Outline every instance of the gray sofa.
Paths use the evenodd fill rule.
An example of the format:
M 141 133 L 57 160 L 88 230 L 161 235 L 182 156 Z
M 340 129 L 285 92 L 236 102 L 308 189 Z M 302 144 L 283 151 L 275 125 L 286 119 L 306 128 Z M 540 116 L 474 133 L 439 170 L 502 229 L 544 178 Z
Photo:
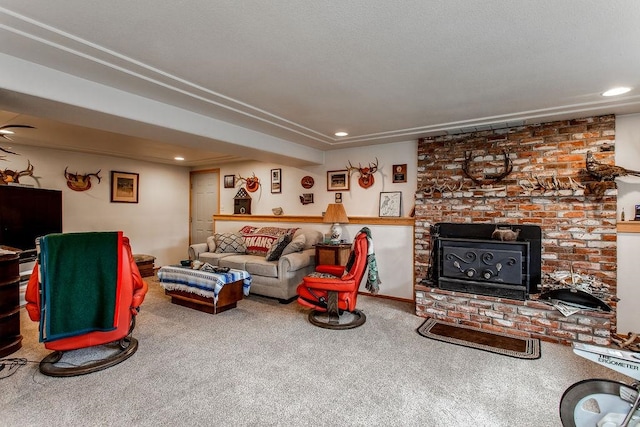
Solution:
M 297 296 L 296 289 L 304 276 L 314 271 L 315 265 L 315 252 L 314 245 L 321 242 L 323 237 L 322 232 L 310 229 L 300 228 L 293 234 L 292 243 L 298 242 L 299 251 L 288 253 L 285 247 L 285 254 L 274 261 L 267 261 L 264 255 L 255 255 L 243 253 L 209 251 L 213 246 L 215 249 L 214 236 L 208 237 L 208 243 L 193 244 L 189 248 L 189 259 L 202 261 L 215 266 L 226 267 L 234 269 L 245 270 L 252 275 L 251 294 L 256 294 L 276 298 L 283 303 L 292 301 Z M 304 240 L 303 245 L 299 245 L 301 240 Z

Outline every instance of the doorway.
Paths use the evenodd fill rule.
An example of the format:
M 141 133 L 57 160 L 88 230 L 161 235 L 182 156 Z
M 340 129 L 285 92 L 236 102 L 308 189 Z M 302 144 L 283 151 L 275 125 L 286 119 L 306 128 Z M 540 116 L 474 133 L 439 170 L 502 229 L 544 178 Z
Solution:
M 219 169 L 210 169 L 212 170 L 190 171 L 190 244 L 201 243 L 206 242 L 206 239 L 213 234 L 213 222 L 212 215 L 219 213 Z

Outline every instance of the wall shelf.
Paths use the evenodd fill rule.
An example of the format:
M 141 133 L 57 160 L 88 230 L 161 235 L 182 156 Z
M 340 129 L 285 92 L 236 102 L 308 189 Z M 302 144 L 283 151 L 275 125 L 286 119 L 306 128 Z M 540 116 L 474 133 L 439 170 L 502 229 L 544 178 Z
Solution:
M 323 216 L 306 216 L 284 215 L 279 216 L 269 215 L 252 215 L 230 214 L 213 215 L 213 221 L 241 221 L 245 222 L 250 219 L 259 222 L 285 222 L 308 223 L 323 223 Z M 379 225 L 400 226 L 414 226 L 415 222 L 415 218 L 411 217 L 359 217 L 349 216 L 349 224 Z
M 617 232 L 619 233 L 623 232 L 624 233 L 640 233 L 640 221 L 621 221 L 617 222 Z

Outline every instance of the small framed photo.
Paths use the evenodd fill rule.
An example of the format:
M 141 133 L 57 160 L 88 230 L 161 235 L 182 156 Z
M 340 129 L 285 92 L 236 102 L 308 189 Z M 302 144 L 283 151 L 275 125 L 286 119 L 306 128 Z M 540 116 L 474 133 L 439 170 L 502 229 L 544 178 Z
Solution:
M 281 174 L 282 172 L 280 168 L 276 169 L 271 169 L 271 193 L 281 193 L 282 189 L 281 188 Z
M 341 190 L 349 191 L 349 177 L 348 170 L 343 170 L 327 171 L 327 190 L 330 191 L 343 191 Z
M 314 203 L 314 194 L 312 193 L 305 193 L 300 196 L 300 202 L 304 205 Z
M 337 192 L 336 194 L 335 192 L 335 203 L 338 204 L 338 203 L 342 203 L 342 194 L 341 192 Z
M 407 168 L 407 164 L 399 164 L 397 165 L 393 165 L 393 183 L 402 183 L 407 182 L 407 176 L 406 178 Z
M 379 209 L 379 217 L 400 217 L 401 208 L 402 192 L 380 192 Z
M 234 188 L 235 186 L 235 175 L 225 175 L 224 178 L 224 188 Z
M 111 171 L 111 202 L 122 203 L 138 203 L 139 178 L 139 174 L 126 172 L 115 171 Z

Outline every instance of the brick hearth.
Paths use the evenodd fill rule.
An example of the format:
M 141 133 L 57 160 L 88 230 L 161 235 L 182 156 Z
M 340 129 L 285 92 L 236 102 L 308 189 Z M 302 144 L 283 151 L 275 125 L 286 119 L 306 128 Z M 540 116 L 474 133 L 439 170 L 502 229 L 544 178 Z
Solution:
M 416 221 L 415 233 L 416 313 L 421 316 L 431 316 L 445 321 L 462 323 L 490 330 L 507 332 L 567 344 L 573 340 L 608 345 L 611 331 L 615 331 L 615 302 L 611 313 L 585 311 L 566 317 L 534 296 L 526 302 L 446 291 L 431 287 L 426 280 L 430 261 L 429 226 L 439 222 L 530 224 L 540 226 L 542 231 L 542 275 L 572 267 L 576 273 L 591 275 L 608 285 L 612 295 L 616 296 L 616 211 L 617 193 L 614 183 L 596 183 L 585 171 L 585 152 L 593 150 L 598 161 L 614 164 L 615 116 L 609 115 L 568 121 L 561 121 L 504 129 L 427 138 L 418 141 L 418 188 L 415 211 Z M 463 174 L 462 166 L 467 153 L 471 153 L 470 173 L 476 178 L 502 172 L 504 149 L 513 163 L 513 171 L 502 181 L 486 188 L 480 188 Z

